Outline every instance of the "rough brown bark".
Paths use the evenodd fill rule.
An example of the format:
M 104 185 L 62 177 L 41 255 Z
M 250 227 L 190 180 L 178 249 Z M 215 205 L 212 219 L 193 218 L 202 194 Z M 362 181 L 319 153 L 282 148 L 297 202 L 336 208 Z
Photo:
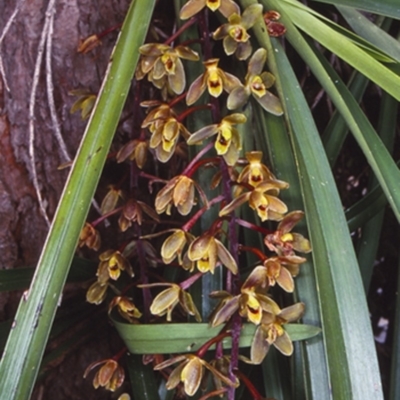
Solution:
M 21 8 L 3 41 L 0 49 L 9 91 L 0 78 L 0 268 L 5 269 L 36 264 L 48 230 L 47 225 L 41 214 L 32 180 L 32 171 L 29 150 L 29 102 L 31 94 L 33 76 L 40 38 L 45 20 L 48 0 L 0 1 L 0 35 L 18 2 Z M 71 115 L 69 109 L 76 99 L 67 93 L 73 89 L 84 88 L 97 93 L 117 32 L 111 33 L 102 40 L 102 45 L 87 55 L 79 54 L 76 50 L 80 39 L 94 33 L 98 33 L 122 22 L 129 5 L 130 0 L 55 0 L 54 32 L 51 57 L 53 72 L 54 98 L 61 131 L 69 153 L 73 157 L 79 144 L 85 125 L 78 114 Z M 37 92 L 34 119 L 36 135 L 34 145 L 36 156 L 36 167 L 40 188 L 50 220 L 53 215 L 67 175 L 67 170 L 57 170 L 58 166 L 66 161 L 54 136 L 54 128 L 50 116 L 46 90 L 45 59 L 43 58 Z M 86 346 L 60 367 L 61 374 L 56 375 L 58 379 L 53 379 L 50 385 L 36 392 L 36 398 L 78 399 L 105 398 L 89 386 L 91 382 L 85 384 L 86 390 L 82 390 L 80 383 L 84 368 L 95 359 L 93 347 Z M 12 318 L 16 302 L 21 294 L 0 296 L 0 320 Z

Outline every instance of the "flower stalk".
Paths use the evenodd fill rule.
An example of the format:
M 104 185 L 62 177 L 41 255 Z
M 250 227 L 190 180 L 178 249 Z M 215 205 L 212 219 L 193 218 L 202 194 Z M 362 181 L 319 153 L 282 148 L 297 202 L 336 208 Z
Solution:
M 232 0 L 190 0 L 181 7 L 180 16 L 187 21 L 162 44 L 150 39 L 140 49 L 141 57 L 135 76 L 142 92 L 135 92 L 133 115 L 137 118 L 146 112 L 139 129 L 131 133 L 131 141 L 116 152 L 117 163 L 128 165 L 117 186 L 112 187 L 103 202 L 109 218 L 120 213 L 120 230 L 129 236 L 118 253 L 111 249 L 103 252 L 96 279 L 87 297 L 96 305 L 106 300 L 107 290 L 123 282 L 125 289 L 112 300 L 110 309 L 116 307 L 123 318 L 133 324 L 157 322 L 182 322 L 190 317 L 201 322 L 196 297 L 192 297 L 193 284 L 202 285 L 202 295 L 219 301 L 209 317 L 211 326 L 222 326 L 220 333 L 202 345 L 195 354 L 179 354 L 156 365 L 155 370 L 165 374 L 164 369 L 177 364 L 166 379 L 166 389 L 180 388 L 190 397 L 197 392 L 205 373 L 213 375 L 214 387 L 204 397 L 225 392 L 228 400 L 234 400 L 240 374 L 239 359 L 258 365 L 266 355 L 271 344 L 287 356 L 292 352 L 292 343 L 282 324 L 298 319 L 304 310 L 303 303 L 282 309 L 270 298 L 269 289 L 276 284 L 286 292 L 294 291 L 294 278 L 300 272 L 299 265 L 304 260 L 293 251 L 309 251 L 308 241 L 291 230 L 302 217 L 302 212 L 290 212 L 279 196 L 281 190 L 288 188 L 288 183 L 278 180 L 263 162 L 264 154 L 256 149 L 242 154 L 242 135 L 251 133 L 241 127 L 251 123 L 244 112 L 228 111 L 245 107 L 252 96 L 265 111 L 277 115 L 283 114 L 279 100 L 273 93 L 274 76 L 263 69 L 268 55 L 264 48 L 254 49 L 250 43 L 251 30 L 262 14 L 261 4 L 252 5 L 243 10 Z M 247 72 L 244 78 L 224 70 L 226 61 L 215 57 L 215 43 L 222 39 L 226 56 L 247 64 Z M 240 354 L 240 339 L 243 325 L 247 322 L 257 325 L 249 360 Z M 208 26 L 211 12 L 219 12 L 226 21 L 212 33 Z M 203 63 L 203 72 L 188 83 L 185 71 L 193 63 Z M 261 247 L 256 247 L 243 240 L 245 230 L 251 230 L 261 238 Z M 179 42 L 184 32 L 194 25 L 200 30 L 200 40 L 192 38 Z M 247 266 L 243 251 L 250 251 L 258 257 L 262 266 Z M 207 165 L 216 172 L 209 183 L 199 178 Z M 83 243 L 97 243 L 92 228 L 86 227 Z M 210 291 L 204 284 L 205 278 L 219 282 L 220 290 Z M 244 206 L 253 210 L 255 218 L 247 219 L 239 212 Z M 196 121 L 197 132 L 190 132 L 186 125 L 189 118 Z M 215 344 L 214 361 L 207 362 L 204 357 Z M 223 339 L 231 336 L 231 352 L 226 352 Z M 188 157 L 188 146 L 196 145 L 193 158 Z M 251 272 L 244 283 L 241 273 L 250 268 Z M 278 224 L 275 230 L 267 229 L 263 223 Z M 140 282 L 129 280 L 135 272 Z M 211 123 L 202 123 L 204 114 Z M 262 223 L 254 223 L 258 215 Z M 196 52 L 190 47 L 196 42 Z M 275 255 L 267 256 L 266 249 Z M 129 289 L 132 299 L 126 297 Z M 254 398 L 263 399 L 258 393 Z

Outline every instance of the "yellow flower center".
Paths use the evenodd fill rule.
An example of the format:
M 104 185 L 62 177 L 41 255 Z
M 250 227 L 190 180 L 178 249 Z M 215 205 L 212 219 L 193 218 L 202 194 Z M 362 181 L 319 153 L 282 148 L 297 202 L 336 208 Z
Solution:
M 222 0 L 207 0 L 206 3 L 207 6 L 210 10 L 215 11 L 220 7 L 221 1 Z
M 237 42 L 247 42 L 249 38 L 249 36 L 246 31 L 243 27 L 239 25 L 234 25 L 229 31 L 229 35 Z
M 250 87 L 251 87 L 251 91 L 257 96 L 261 98 L 263 96 L 266 94 L 266 89 L 264 84 L 260 76 L 255 76 L 252 80 Z
M 210 266 L 209 259 L 206 255 L 205 257 L 203 257 L 199 260 L 197 262 L 197 267 L 200 272 L 205 273 L 209 271 L 210 270 Z
M 232 137 L 232 128 L 230 124 L 225 122 L 226 123 L 222 123 L 218 134 L 217 140 L 215 144 L 215 147 L 217 151 L 217 154 L 221 155 L 225 154 L 228 150 Z
M 292 239 L 294 239 L 292 234 L 291 233 L 287 233 L 283 235 L 282 235 L 280 239 L 284 242 L 289 242 L 294 240 Z
M 248 317 L 249 321 L 257 325 L 261 322 L 262 314 L 262 309 L 260 303 L 257 298 L 252 288 L 242 290 L 242 294 L 244 297 L 245 305 L 244 303 L 245 308 L 242 309 L 240 313 L 243 317 Z
M 258 165 L 251 165 L 250 180 L 249 184 L 250 183 L 253 187 L 255 187 L 263 180 L 263 176 L 259 167 L 259 163 Z
M 281 324 L 277 322 L 272 322 L 267 328 L 267 335 L 266 339 L 269 344 L 271 344 L 275 342 L 277 338 L 283 335 L 284 334 L 284 330 Z
M 161 60 L 164 65 L 165 69 L 166 70 L 168 74 L 170 74 L 174 75 L 175 73 L 175 65 L 176 67 L 175 60 L 177 58 L 168 53 L 166 53 L 161 56 Z
M 209 72 L 207 82 L 208 90 L 210 94 L 214 97 L 219 97 L 223 90 L 223 83 L 217 68 L 211 68 L 207 71 Z

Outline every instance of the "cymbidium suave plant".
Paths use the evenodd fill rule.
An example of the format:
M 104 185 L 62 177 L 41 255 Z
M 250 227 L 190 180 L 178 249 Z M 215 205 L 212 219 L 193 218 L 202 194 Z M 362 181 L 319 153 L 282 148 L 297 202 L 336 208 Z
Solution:
M 306 306 L 302 303 L 280 307 L 271 292 L 277 288 L 289 293 L 294 291 L 296 277 L 306 259 L 294 253 L 311 251 L 308 239 L 291 231 L 304 215 L 301 211 L 288 212 L 288 207 L 279 197 L 281 191 L 289 188 L 289 183 L 277 179 L 264 163 L 266 156 L 255 147 L 242 154 L 243 135 L 250 135 L 244 127 L 248 121 L 245 110 L 252 98 L 266 111 L 278 116 L 283 113 L 279 99 L 274 93 L 274 75 L 264 70 L 268 52 L 263 48 L 253 50 L 248 31 L 262 15 L 262 7 L 259 3 L 243 10 L 232 0 L 223 0 L 215 2 L 190 0 L 181 8 L 181 19 L 190 19 L 187 26 L 202 22 L 207 15 L 208 9 L 218 13 L 225 22 L 201 41 L 202 53 L 190 48 L 195 39 L 179 41 L 178 33 L 164 43 L 151 41 L 140 48 L 141 57 L 136 74 L 136 81 L 146 88 L 141 96 L 137 96 L 135 105 L 141 113 L 146 110 L 138 129 L 116 153 L 116 162 L 130 164 L 128 181 L 125 177 L 110 189 L 103 202 L 104 214 L 119 214 L 119 227 L 127 239 L 122 241 L 119 250 L 107 249 L 101 253 L 97 280 L 88 291 L 87 301 L 98 304 L 111 297 L 109 312 L 117 310 L 122 318 L 132 324 L 183 322 L 192 317 L 198 322 L 207 317 L 212 327 L 221 327 L 220 333 L 200 348 L 196 353 L 176 355 L 155 365 L 155 371 L 167 371 L 166 389 L 182 387 L 187 396 L 195 396 L 207 374 L 212 375 L 214 384 L 206 395 L 225 394 L 231 400 L 240 381 L 250 385 L 240 372 L 239 360 L 260 365 L 272 344 L 286 357 L 294 352 L 292 342 L 284 326 L 301 318 Z M 198 284 L 205 275 L 220 281 L 221 290 L 202 294 L 219 301 L 211 315 L 202 315 L 191 293 L 194 284 Z M 221 39 L 227 57 L 235 63 L 242 63 L 248 73 L 243 77 L 224 70 L 222 61 L 211 54 L 204 60 L 204 48 L 210 49 Z M 243 324 L 253 324 L 255 331 L 250 350 L 250 357 L 242 355 L 238 344 Z M 243 243 L 241 230 L 251 229 L 262 234 L 261 247 Z M 182 59 L 198 65 L 203 71 L 188 83 Z M 81 245 L 99 242 L 91 228 L 100 222 L 92 221 L 82 234 Z M 197 177 L 210 169 L 216 171 L 214 178 L 207 185 Z M 216 345 L 214 359 L 210 361 L 205 355 L 211 345 Z M 247 264 L 247 251 L 260 259 L 256 264 Z M 242 210 L 246 203 L 254 215 L 247 221 Z M 207 123 L 197 119 L 199 111 L 208 113 Z M 197 128 L 192 134 L 186 125 L 189 117 Z M 225 349 L 223 339 L 231 337 L 231 349 Z M 163 271 L 174 271 L 175 280 L 169 280 Z M 216 216 L 207 226 L 205 217 L 212 212 Z M 102 379 L 102 386 L 111 386 L 112 378 Z M 172 371 L 166 368 L 178 364 Z M 114 363 L 108 360 L 103 367 Z M 153 207 L 145 199 L 152 199 Z

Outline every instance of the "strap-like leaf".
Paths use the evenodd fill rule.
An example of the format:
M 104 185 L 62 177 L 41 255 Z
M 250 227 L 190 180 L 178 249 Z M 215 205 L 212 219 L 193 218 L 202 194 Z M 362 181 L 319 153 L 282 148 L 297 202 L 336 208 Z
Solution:
M 316 16 L 314 11 L 308 9 L 304 6 L 299 6 L 300 3 L 290 0 L 284 0 L 278 5 L 277 9 L 296 26 L 356 69 L 358 70 L 398 100 L 400 100 L 400 77 L 372 56 L 370 50 L 366 51 L 365 47 L 361 47 L 347 36 L 339 32 L 330 26 L 331 24 Z M 271 4 L 276 1 L 263 0 L 263 3 Z
M 333 391 L 338 398 L 371 399 L 382 399 L 379 372 L 372 333 L 368 316 L 368 310 L 357 263 L 334 180 L 317 131 L 308 107 L 294 73 L 281 48 L 277 47 L 276 57 L 282 74 L 282 89 L 285 94 L 285 103 L 288 113 L 288 119 L 292 127 L 292 138 L 299 166 L 310 236 L 312 242 L 314 263 L 316 270 L 323 320 L 323 328 Z
M 181 323 L 133 325 L 113 319 L 114 324 L 129 350 L 133 354 L 144 354 L 192 353 L 196 351 L 206 342 L 220 333 L 222 327 L 211 328 L 205 323 Z M 321 330 L 319 327 L 310 325 L 300 324 L 285 324 L 284 327 L 293 341 L 304 340 L 308 339 L 318 334 Z M 256 328 L 254 324 L 245 324 L 241 332 L 240 343 L 240 347 L 250 347 Z M 225 348 L 231 348 L 231 338 L 225 338 L 223 342 Z
M 319 2 L 326 3 L 334 5 L 341 5 L 377 14 L 388 16 L 388 17 L 400 19 L 400 9 L 399 5 L 398 0 L 378 0 L 380 1 L 372 0 L 313 0 Z

